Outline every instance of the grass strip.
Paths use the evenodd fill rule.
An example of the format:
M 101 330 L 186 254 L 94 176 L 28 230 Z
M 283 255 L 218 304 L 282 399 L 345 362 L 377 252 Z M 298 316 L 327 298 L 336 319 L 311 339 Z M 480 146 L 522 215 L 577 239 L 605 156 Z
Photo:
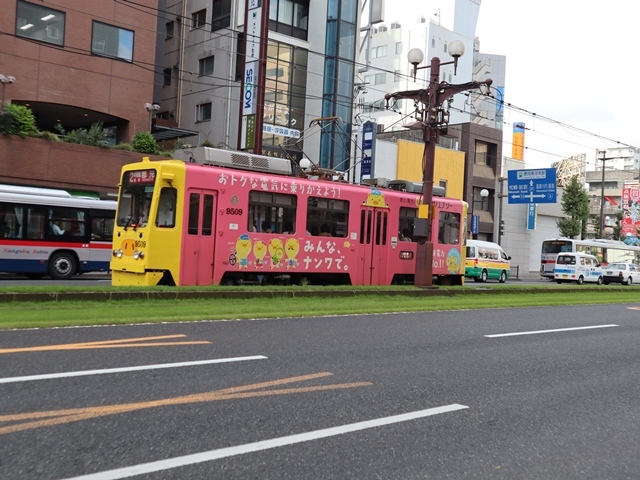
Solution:
M 512 289 L 502 292 L 493 291 L 488 294 L 466 290 L 453 291 L 449 296 L 416 296 L 373 294 L 364 293 L 346 298 L 324 297 L 281 297 L 252 299 L 196 299 L 96 301 L 34 302 L 14 302 L 0 303 L 0 329 L 19 328 L 36 328 L 157 322 L 173 322 L 207 320 L 224 320 L 377 313 L 484 309 L 543 306 L 628 303 L 635 304 L 639 301 L 636 289 L 586 288 L 578 291 L 552 292 L 541 289 L 533 294 L 530 289 L 522 292 Z

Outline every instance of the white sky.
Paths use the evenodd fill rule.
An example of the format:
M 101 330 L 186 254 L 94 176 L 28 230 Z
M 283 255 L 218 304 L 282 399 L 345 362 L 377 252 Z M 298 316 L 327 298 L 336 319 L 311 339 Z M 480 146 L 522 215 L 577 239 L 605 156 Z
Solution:
M 569 156 L 585 153 L 591 170 L 595 161 L 595 150 L 615 146 L 609 139 L 634 146 L 640 146 L 640 129 L 635 106 L 636 54 L 639 45 L 640 2 L 633 0 L 611 0 L 604 2 L 593 0 L 482 0 L 476 32 L 480 39 L 480 52 L 506 56 L 505 102 L 527 112 L 537 113 L 538 117 L 506 107 L 505 115 L 503 156 L 511 156 L 511 135 L 514 122 L 525 122 L 525 162 L 528 167 L 549 167 L 551 163 Z M 414 18 L 421 13 L 430 18 L 439 8 L 443 26 L 452 22 L 454 0 L 386 0 L 387 21 L 392 21 L 395 13 L 411 11 Z M 540 118 L 545 117 L 575 129 L 567 128 Z M 389 4 L 396 6 L 389 16 Z

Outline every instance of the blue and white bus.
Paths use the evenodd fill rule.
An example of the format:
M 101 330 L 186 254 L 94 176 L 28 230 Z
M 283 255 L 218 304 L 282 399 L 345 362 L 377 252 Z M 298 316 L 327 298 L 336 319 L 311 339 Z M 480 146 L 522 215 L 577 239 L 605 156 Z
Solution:
M 621 241 L 602 239 L 581 240 L 566 238 L 557 238 L 543 241 L 541 251 L 540 275 L 545 278 L 550 279 L 554 279 L 554 271 L 556 263 L 556 258 L 559 253 L 582 253 L 594 255 L 603 266 L 614 262 L 633 263 L 637 264 L 640 263 L 640 247 L 628 245 Z
M 79 273 L 109 270 L 116 202 L 100 200 L 96 198 L 74 196 L 63 190 L 5 185 L 0 185 L 0 272 L 22 274 L 32 278 L 40 278 L 48 275 L 57 280 L 68 279 Z

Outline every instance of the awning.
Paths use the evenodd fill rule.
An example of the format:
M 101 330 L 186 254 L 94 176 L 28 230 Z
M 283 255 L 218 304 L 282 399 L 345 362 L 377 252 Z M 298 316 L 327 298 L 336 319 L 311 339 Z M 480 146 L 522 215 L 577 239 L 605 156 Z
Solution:
M 158 125 L 156 124 L 153 128 L 152 136 L 154 137 L 157 142 L 165 141 L 194 136 L 199 136 L 199 132 L 175 127 Z M 200 143 L 198 138 L 197 144 Z
M 605 200 L 609 202 L 611 206 L 617 206 L 617 203 L 614 198 L 607 196 L 605 196 Z

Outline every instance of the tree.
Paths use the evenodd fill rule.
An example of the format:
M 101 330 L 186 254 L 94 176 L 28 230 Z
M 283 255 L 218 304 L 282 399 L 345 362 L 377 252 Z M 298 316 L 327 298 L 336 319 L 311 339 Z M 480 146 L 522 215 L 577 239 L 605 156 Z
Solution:
M 562 236 L 570 238 L 580 236 L 580 238 L 586 238 L 586 230 L 589 214 L 589 198 L 583 186 L 579 181 L 578 177 L 575 175 L 565 187 L 562 199 L 562 210 L 567 217 L 556 222 Z

